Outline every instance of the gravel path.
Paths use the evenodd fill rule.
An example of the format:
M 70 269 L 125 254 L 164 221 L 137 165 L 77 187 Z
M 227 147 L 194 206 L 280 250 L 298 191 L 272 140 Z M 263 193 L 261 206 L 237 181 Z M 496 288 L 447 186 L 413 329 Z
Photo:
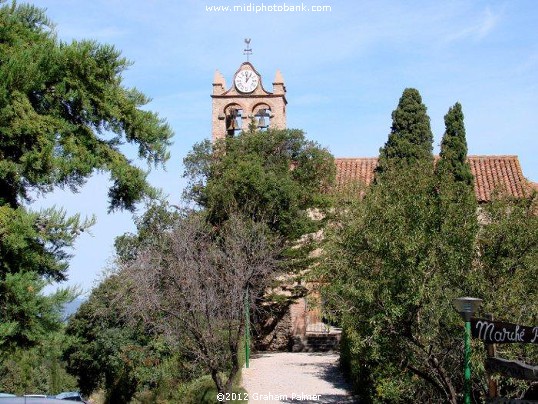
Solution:
M 249 394 L 249 403 L 301 403 L 305 404 L 324 403 L 358 403 L 349 392 L 349 387 L 345 382 L 338 366 L 339 355 L 335 353 L 283 353 L 263 353 L 255 355 L 250 361 L 250 369 L 243 369 L 243 386 Z

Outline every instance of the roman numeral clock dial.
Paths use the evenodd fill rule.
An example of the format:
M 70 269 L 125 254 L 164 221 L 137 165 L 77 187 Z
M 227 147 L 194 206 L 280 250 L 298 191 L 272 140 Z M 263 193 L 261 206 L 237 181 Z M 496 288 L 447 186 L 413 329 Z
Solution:
M 240 70 L 235 77 L 234 83 L 238 91 L 245 93 L 250 93 L 254 91 L 257 87 L 259 83 L 259 79 L 257 75 L 251 70 Z

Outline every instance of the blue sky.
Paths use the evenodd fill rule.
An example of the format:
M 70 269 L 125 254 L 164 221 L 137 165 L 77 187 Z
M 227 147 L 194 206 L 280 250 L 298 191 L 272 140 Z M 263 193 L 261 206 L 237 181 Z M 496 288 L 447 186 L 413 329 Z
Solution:
M 177 203 L 184 185 L 181 161 L 194 143 L 210 137 L 212 78 L 217 68 L 231 85 L 233 74 L 243 61 L 244 37 L 252 38 L 253 53 L 250 60 L 262 75 L 266 88 L 270 88 L 276 70 L 281 69 L 287 88 L 287 126 L 305 130 L 308 137 L 327 147 L 337 157 L 376 156 L 390 130 L 392 112 L 404 88 L 413 87 L 419 90 L 430 115 L 437 153 L 444 127 L 443 116 L 457 100 L 463 105 L 470 154 L 518 154 L 525 177 L 538 182 L 538 137 L 536 121 L 538 113 L 538 2 L 531 0 L 487 1 L 471 0 L 431 1 L 296 0 L 270 2 L 229 0 L 36 0 L 32 3 L 47 9 L 48 16 L 55 22 L 58 36 L 61 40 L 90 39 L 115 45 L 134 64 L 124 75 L 124 84 L 142 91 L 154 100 L 147 107 L 157 112 L 170 123 L 175 133 L 171 154 L 165 170 L 152 170 L 150 181 L 164 190 L 172 203 Z M 87 291 L 93 286 L 112 256 L 114 237 L 134 229 L 130 213 L 106 214 L 108 181 L 106 176 L 94 176 L 77 195 L 59 191 L 35 202 L 32 207 L 63 205 L 69 212 L 98 217 L 91 235 L 84 234 L 77 242 L 70 268 L 68 285 L 78 285 Z M 219 12 L 206 10 L 211 6 L 259 6 L 263 5 L 330 6 L 330 11 L 318 12 L 239 11 Z

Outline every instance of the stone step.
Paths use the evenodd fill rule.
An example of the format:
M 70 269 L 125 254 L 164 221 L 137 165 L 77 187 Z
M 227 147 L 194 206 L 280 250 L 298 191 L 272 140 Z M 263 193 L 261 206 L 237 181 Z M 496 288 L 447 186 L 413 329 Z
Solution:
M 292 352 L 322 352 L 337 351 L 339 348 L 340 337 L 341 333 L 336 333 L 312 334 L 307 334 L 303 336 L 297 336 L 293 338 Z

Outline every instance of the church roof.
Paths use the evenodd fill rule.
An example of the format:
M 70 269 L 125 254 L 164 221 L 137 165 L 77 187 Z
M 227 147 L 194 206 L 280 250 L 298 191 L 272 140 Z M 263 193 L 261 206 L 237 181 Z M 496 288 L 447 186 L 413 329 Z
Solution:
M 538 189 L 538 184 L 527 181 L 523 175 L 517 156 L 468 156 L 468 160 L 470 164 L 471 171 L 474 176 L 476 197 L 479 202 L 490 202 L 493 191 L 498 187 L 505 190 L 512 196 L 518 198 L 527 196 L 531 187 Z M 357 181 L 363 182 L 368 185 L 373 181 L 374 175 L 374 171 L 377 165 L 377 158 L 335 158 L 337 172 L 336 175 L 336 184 L 337 188 L 341 189 L 347 184 Z

